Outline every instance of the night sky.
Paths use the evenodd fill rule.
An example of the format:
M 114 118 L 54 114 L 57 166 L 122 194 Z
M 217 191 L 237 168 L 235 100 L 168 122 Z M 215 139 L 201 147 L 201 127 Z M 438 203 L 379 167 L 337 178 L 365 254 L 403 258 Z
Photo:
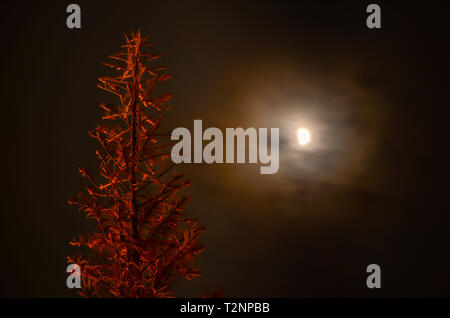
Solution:
M 77 251 L 67 243 L 76 235 L 92 231 L 92 225 L 66 202 L 86 185 L 75 169 L 79 165 L 95 171 L 97 144 L 87 134 L 101 122 L 99 103 L 111 97 L 97 88 L 97 78 L 107 73 L 102 63 L 124 43 L 123 34 L 139 28 L 151 36 L 154 52 L 165 54 L 162 60 L 174 77 L 162 87 L 175 95 L 163 128 L 168 131 L 180 126 L 192 129 L 194 119 L 203 119 L 203 127 L 280 127 L 280 170 L 275 175 L 260 175 L 258 165 L 217 164 L 181 165 L 177 168 L 193 181 L 191 202 L 185 207 L 188 214 L 195 217 L 208 228 L 201 238 L 207 249 L 198 260 L 203 275 L 192 283 L 182 282 L 176 286 L 177 296 L 198 296 L 215 288 L 224 288 L 228 297 L 260 296 L 269 297 L 371 297 L 450 296 L 450 218 L 448 180 L 449 114 L 447 13 L 443 8 L 444 2 L 376 1 L 382 9 L 382 29 L 372 31 L 365 26 L 367 1 L 125 1 L 2 1 L 0 13 L 2 34 L 1 71 L 2 136 L 1 165 L 3 172 L 0 224 L 0 297 L 75 297 L 77 292 L 66 287 L 66 256 Z M 70 31 L 66 26 L 66 6 L 73 2 L 81 5 L 82 29 Z M 381 265 L 382 289 L 370 290 L 366 287 L 366 266 L 373 263 Z M 309 126 L 313 137 L 308 149 L 294 144 L 297 127 Z

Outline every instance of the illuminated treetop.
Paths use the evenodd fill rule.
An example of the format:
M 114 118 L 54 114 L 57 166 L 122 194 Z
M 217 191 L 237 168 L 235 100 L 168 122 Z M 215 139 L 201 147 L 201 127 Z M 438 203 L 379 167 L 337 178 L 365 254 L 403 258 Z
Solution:
M 183 208 L 189 197 L 179 192 L 191 183 L 182 175 L 173 171 L 174 164 L 169 160 L 171 145 L 167 135 L 158 131 L 171 94 L 156 95 L 155 90 L 156 86 L 171 77 L 163 72 L 166 68 L 149 66 L 162 55 L 154 55 L 145 52 L 149 44 L 139 31 L 127 38 L 122 52 L 111 56 L 112 62 L 106 65 L 116 71 L 116 76 L 99 78 L 99 88 L 118 96 L 119 101 L 117 105 L 102 104 L 104 124 L 91 131 L 90 135 L 100 143 L 101 150 L 97 151 L 101 181 L 96 181 L 86 169 L 80 167 L 80 173 L 90 181 L 86 191 L 69 200 L 69 204 L 75 204 L 88 218 L 95 219 L 97 226 L 95 232 L 87 238 L 81 236 L 73 241 L 72 245 L 88 247 L 88 253 L 67 258 L 70 263 L 78 263 L 81 267 L 83 286 L 81 294 L 87 297 L 168 297 L 173 296 L 172 285 L 177 277 L 193 278 L 200 274 L 195 264 L 196 257 L 205 249 L 199 242 L 199 236 L 204 229 L 196 221 L 185 216 Z

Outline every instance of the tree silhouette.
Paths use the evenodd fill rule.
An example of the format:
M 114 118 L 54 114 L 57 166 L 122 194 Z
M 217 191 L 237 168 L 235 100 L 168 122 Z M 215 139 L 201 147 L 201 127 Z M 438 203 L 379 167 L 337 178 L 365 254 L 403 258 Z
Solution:
M 96 152 L 99 162 L 99 171 L 103 182 L 98 183 L 86 169 L 80 168 L 80 173 L 90 181 L 85 192 L 68 201 L 78 206 L 80 211 L 96 221 L 96 229 L 92 235 L 72 240 L 71 245 L 87 247 L 86 252 L 68 258 L 68 262 L 80 265 L 83 284 L 80 294 L 86 297 L 173 297 L 172 285 L 176 278 L 184 277 L 190 280 L 200 274 L 195 264 L 196 257 L 205 249 L 199 242 L 199 236 L 205 229 L 194 220 L 184 216 L 183 208 L 189 197 L 179 192 L 191 183 L 182 175 L 173 171 L 174 164 L 170 160 L 171 143 L 167 135 L 158 131 L 171 94 L 156 95 L 155 88 L 171 76 L 163 73 L 166 68 L 149 66 L 162 56 L 145 53 L 149 42 L 139 31 L 128 36 L 122 52 L 111 56 L 111 64 L 104 64 L 120 74 L 116 76 L 99 78 L 99 88 L 118 96 L 120 102 L 116 105 L 100 104 L 105 112 L 103 118 L 109 125 L 103 124 L 89 133 L 101 144 L 101 151 Z

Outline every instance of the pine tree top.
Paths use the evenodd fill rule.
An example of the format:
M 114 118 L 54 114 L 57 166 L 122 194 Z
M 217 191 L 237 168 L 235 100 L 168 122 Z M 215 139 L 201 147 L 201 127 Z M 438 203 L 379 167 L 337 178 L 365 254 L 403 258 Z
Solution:
M 200 274 L 194 261 L 204 248 L 198 239 L 204 229 L 197 221 L 186 217 L 183 209 L 189 197 L 180 193 L 191 184 L 183 175 L 173 171 L 174 164 L 169 161 L 171 145 L 168 135 L 160 132 L 160 124 L 172 94 L 155 95 L 155 87 L 168 79 L 170 75 L 164 73 L 166 67 L 153 67 L 153 63 L 162 56 L 145 52 L 149 46 L 148 39 L 139 31 L 127 36 L 121 52 L 110 56 L 112 62 L 104 63 L 118 75 L 101 77 L 98 82 L 100 88 L 118 97 L 118 103 L 111 105 L 105 103 L 100 105 L 104 111 L 103 122 L 89 134 L 99 142 L 100 148 L 97 152 L 101 181 L 96 181 L 86 169 L 80 167 L 80 173 L 90 181 L 85 192 L 79 194 L 68 202 L 78 206 L 80 211 L 96 221 L 97 227 L 92 235 L 72 240 L 71 245 L 88 247 L 86 253 L 68 257 L 68 262 L 80 265 L 83 284 L 81 295 L 88 297 L 173 297 L 172 284 L 177 278 L 184 277 L 190 280 Z

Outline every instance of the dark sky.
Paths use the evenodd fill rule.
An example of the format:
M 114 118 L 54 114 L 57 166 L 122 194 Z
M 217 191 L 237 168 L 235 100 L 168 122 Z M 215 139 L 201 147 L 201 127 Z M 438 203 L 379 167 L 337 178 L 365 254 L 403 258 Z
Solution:
M 323 296 L 450 296 L 450 217 L 448 185 L 448 43 L 447 20 L 442 2 L 376 1 L 382 8 L 382 30 L 368 30 L 365 24 L 367 1 L 75 1 L 82 8 L 82 30 L 67 30 L 65 7 L 74 1 L 1 1 L 2 54 L 1 58 L 2 146 L 1 166 L 3 170 L 0 243 L 0 296 L 49 297 L 74 297 L 75 291 L 66 289 L 66 257 L 75 251 L 68 243 L 76 234 L 89 232 L 89 223 L 65 202 L 84 187 L 76 166 L 96 167 L 95 144 L 86 133 L 100 122 L 99 103 L 108 97 L 96 87 L 97 78 L 106 73 L 101 63 L 123 43 L 123 34 L 140 27 L 150 38 L 174 77 L 164 87 L 175 95 L 165 128 L 192 127 L 194 119 L 202 119 L 204 127 L 280 127 L 280 171 L 275 175 L 259 175 L 259 165 L 195 165 L 179 167 L 193 181 L 191 201 L 185 209 L 208 228 L 202 239 L 207 248 L 200 260 L 201 277 L 196 282 L 177 286 L 179 296 L 197 296 L 213 288 L 225 288 L 227 296 L 306 297 Z M 382 270 L 382 289 L 369 291 L 365 284 L 367 264 L 378 263 Z M 291 144 L 298 125 L 310 126 L 313 136 L 310 148 L 304 150 Z

